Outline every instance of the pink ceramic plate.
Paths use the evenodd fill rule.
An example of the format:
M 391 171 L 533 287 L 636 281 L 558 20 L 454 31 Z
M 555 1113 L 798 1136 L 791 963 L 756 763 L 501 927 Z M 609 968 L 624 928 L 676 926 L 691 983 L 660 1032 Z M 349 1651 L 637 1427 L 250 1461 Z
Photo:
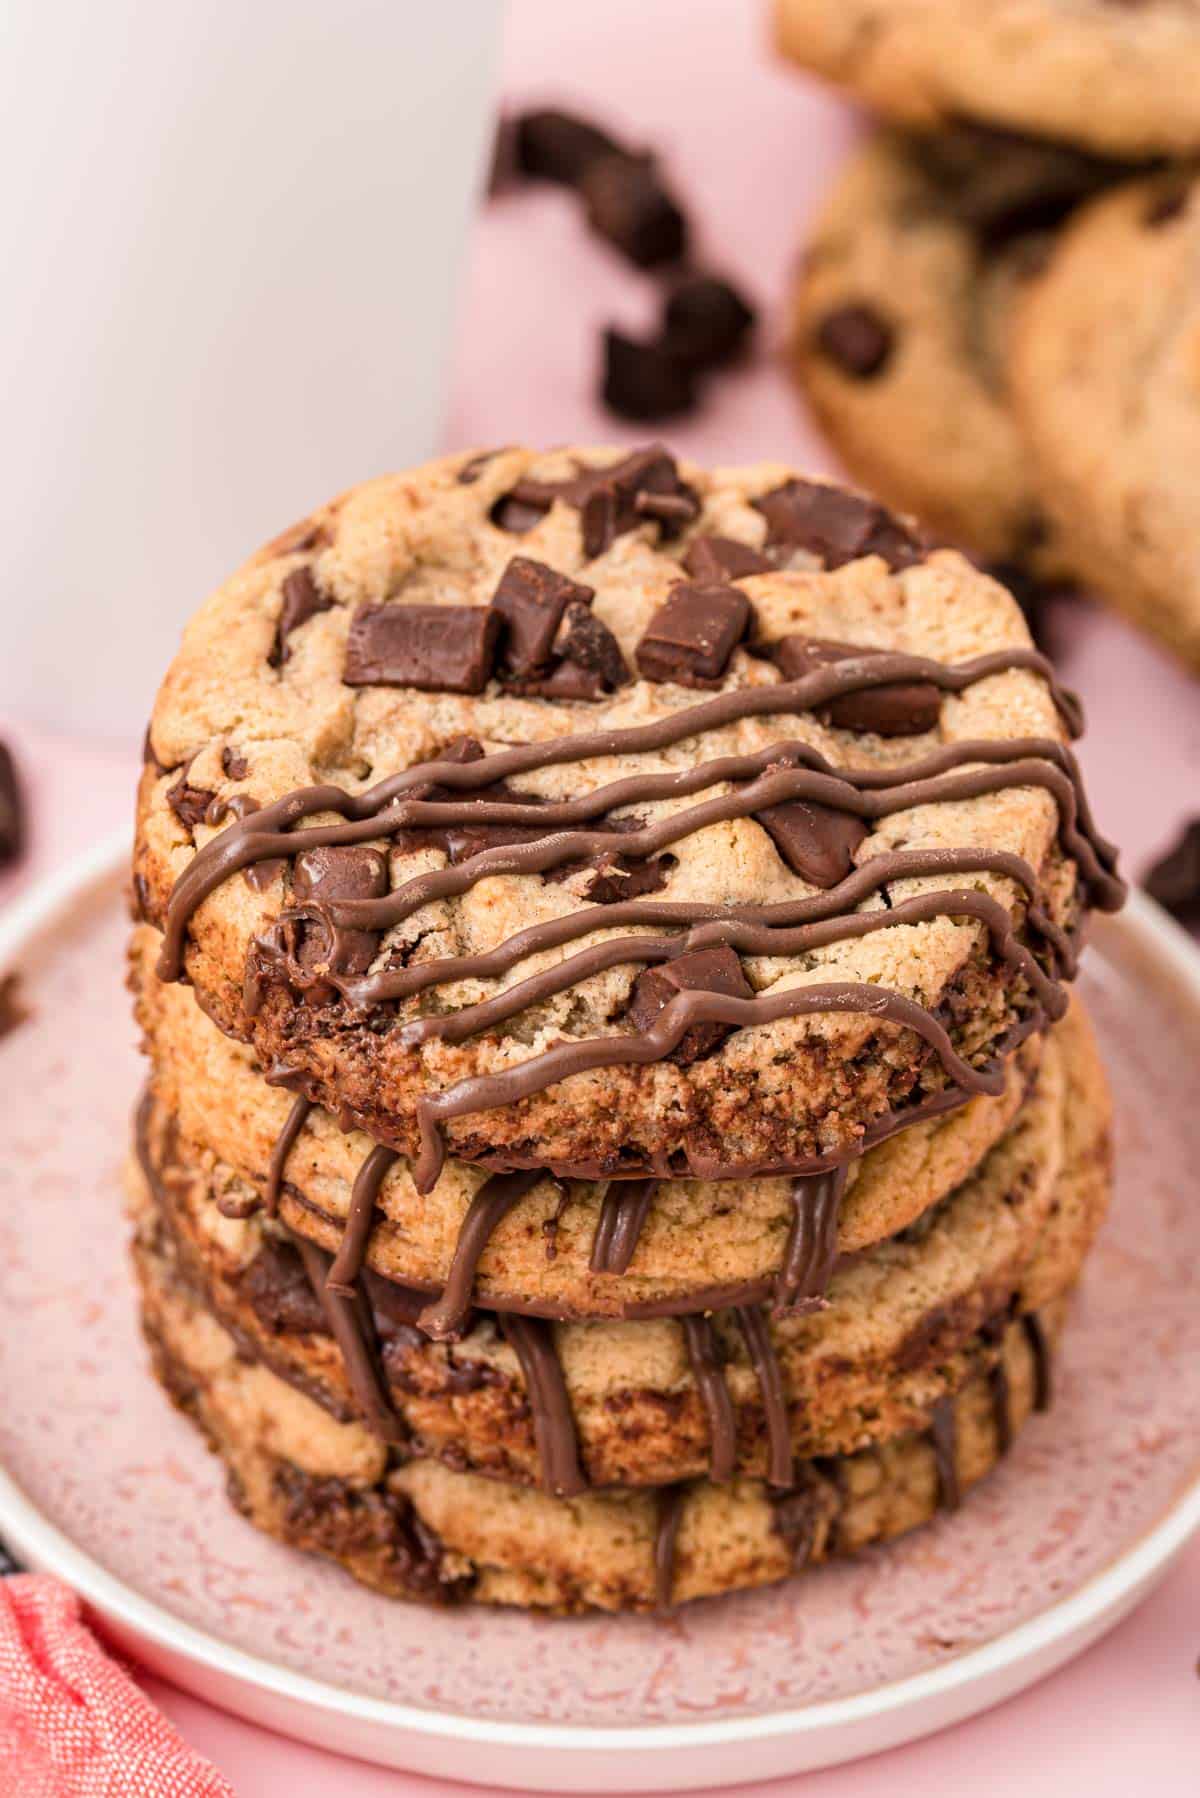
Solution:
M 1144 899 L 1097 932 L 1083 986 L 1103 1036 L 1118 1098 L 1120 1178 L 1116 1210 L 1094 1257 L 1059 1371 L 1055 1412 L 1030 1424 L 1009 1462 L 955 1515 L 889 1549 L 758 1594 L 697 1606 L 667 1624 L 644 1620 L 537 1621 L 517 1614 L 434 1614 L 375 1598 L 336 1570 L 264 1540 L 226 1504 L 219 1466 L 148 1378 L 125 1262 L 119 1172 L 139 1069 L 123 976 L 122 847 L 108 844 L 11 913 L 0 932 L 0 968 L 18 967 L 33 1016 L 0 1045 L 5 1124 L 0 1151 L 0 1529 L 26 1558 L 69 1579 L 144 1662 L 193 1690 L 294 1735 L 391 1764 L 535 1790 L 647 1790 L 731 1783 L 829 1764 L 900 1742 L 984 1708 L 1063 1662 L 1131 1607 L 1200 1521 L 1200 1208 L 1194 1203 L 1200 1154 L 1200 961 L 1190 943 Z

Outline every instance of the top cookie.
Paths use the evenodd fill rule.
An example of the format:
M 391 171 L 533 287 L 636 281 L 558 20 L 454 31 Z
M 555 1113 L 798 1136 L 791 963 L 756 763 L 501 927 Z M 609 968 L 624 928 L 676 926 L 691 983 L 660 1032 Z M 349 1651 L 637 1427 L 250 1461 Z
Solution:
M 1066 742 L 1071 716 L 1008 593 L 951 551 L 926 552 L 905 526 L 868 501 L 776 466 L 703 474 L 657 448 L 633 454 L 507 451 L 446 461 L 360 487 L 272 545 L 208 600 L 192 623 L 156 704 L 140 798 L 135 880 L 143 912 L 166 928 L 162 975 L 188 974 L 204 1007 L 226 1031 L 252 1039 L 264 1070 L 412 1158 L 418 1185 L 430 1187 L 446 1153 L 497 1167 L 542 1166 L 585 1176 L 816 1171 L 920 1113 L 1003 1083 L 996 1058 L 1061 1010 L 1072 935 L 1088 903 L 1119 903 L 1111 850 L 1093 834 Z
M 887 116 L 922 129 L 966 118 L 1082 146 L 1105 154 L 1133 158 L 1188 154 L 1200 149 L 1200 7 L 1195 0 L 776 0 L 776 38 L 783 52 L 846 89 Z

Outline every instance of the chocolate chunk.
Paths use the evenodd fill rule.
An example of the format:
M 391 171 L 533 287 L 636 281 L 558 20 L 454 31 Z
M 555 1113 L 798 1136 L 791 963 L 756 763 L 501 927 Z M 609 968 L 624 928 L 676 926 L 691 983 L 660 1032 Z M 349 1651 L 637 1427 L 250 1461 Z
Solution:
M 13 756 L 7 745 L 0 741 L 0 867 L 16 862 L 23 852 L 25 841 L 25 806 Z
M 676 286 L 668 298 L 663 312 L 662 337 L 675 356 L 694 368 L 714 367 L 730 360 L 740 351 L 755 321 L 754 310 L 731 284 L 713 276 L 694 276 Z
M 190 762 L 167 793 L 167 801 L 182 825 L 191 833 L 197 825 L 207 821 L 208 808 L 215 798 L 214 792 L 190 784 L 187 777 Z
M 595 590 L 572 580 L 543 563 L 524 557 L 514 557 L 505 568 L 491 601 L 493 609 L 503 618 L 506 627 L 501 652 L 502 671 L 519 676 L 545 670 L 550 663 L 556 635 L 568 605 L 589 607 Z
M 635 652 L 638 669 L 646 679 L 699 687 L 720 680 L 735 646 L 745 635 L 752 613 L 747 597 L 732 585 L 680 583 L 673 588 L 665 604 L 655 614 Z
M 339 901 L 380 898 L 390 889 L 386 858 L 379 851 L 361 844 L 319 846 L 297 855 L 292 870 L 292 890 L 297 903 L 324 905 Z M 309 968 L 325 965 L 338 974 L 358 974 L 367 971 L 378 949 L 380 938 L 376 932 L 333 927 L 332 942 L 324 929 L 310 930 L 302 924 L 296 958 L 302 967 Z
M 554 873 L 564 875 L 589 867 L 593 875 L 582 890 L 582 897 L 592 903 L 604 905 L 638 898 L 663 889 L 671 871 L 677 864 L 677 858 L 669 854 L 642 860 L 635 860 L 620 854 L 615 853 L 597 856 L 588 863 L 569 865 Z
M 506 682 L 507 690 L 521 697 L 542 697 L 564 701 L 578 701 L 593 702 L 605 696 L 605 687 L 597 673 L 571 662 L 561 661 L 552 669 L 533 676 Z
M 902 737 L 920 734 L 936 727 L 940 717 L 940 691 L 931 681 L 898 682 L 843 695 L 815 709 L 819 718 L 835 727 L 855 731 L 871 731 L 885 737 Z M 791 681 L 848 659 L 887 653 L 866 647 L 792 634 L 770 646 L 770 653 L 785 679 Z
M 753 502 L 768 523 L 767 545 L 790 551 L 803 550 L 818 558 L 828 569 L 836 568 L 863 556 L 879 555 L 894 573 L 922 560 L 921 546 L 893 516 L 875 502 L 833 486 L 794 479 Z
M 489 515 L 493 523 L 500 529 L 512 534 L 524 534 L 541 522 L 550 506 L 550 500 L 540 503 L 518 497 L 518 493 L 516 489 L 510 494 L 501 496 L 494 504 Z
M 432 759 L 439 761 L 447 761 L 459 764 L 466 764 L 485 758 L 485 752 L 480 742 L 471 736 L 463 735 L 456 738 L 438 750 Z
M 577 186 L 590 165 L 600 158 L 620 154 L 619 145 L 599 127 L 580 117 L 557 109 L 540 109 L 525 112 L 515 119 L 514 161 L 517 171 L 529 179 L 542 180 L 569 186 Z
M 609 327 L 603 334 L 603 373 L 601 395 L 603 403 L 616 415 L 645 423 L 686 413 L 695 404 L 696 394 L 691 366 L 664 340 L 639 341 Z
M 330 609 L 333 604 L 332 598 L 319 587 L 309 565 L 290 571 L 282 584 L 282 603 L 275 645 L 271 660 L 274 666 L 282 665 L 289 656 L 288 639 L 292 632 L 316 615 Z
M 699 502 L 693 490 L 680 480 L 674 459 L 662 444 L 654 444 L 606 466 L 583 468 L 575 475 L 559 481 L 540 481 L 525 476 L 492 507 L 491 518 L 501 528 L 514 532 L 532 528 L 558 499 L 579 508 L 585 553 L 590 558 L 602 554 L 617 537 L 647 519 L 656 520 L 664 537 L 671 536 L 699 514 Z
M 244 755 L 238 750 L 228 747 L 222 751 L 221 762 L 223 771 L 230 780 L 241 780 L 246 778 L 249 772 L 249 765 Z
M 590 227 L 637 266 L 646 268 L 681 259 L 687 243 L 687 224 L 683 213 L 660 179 L 653 157 L 618 151 L 591 159 L 584 168 L 578 182 Z
M 736 952 L 727 947 L 694 950 L 646 971 L 636 981 L 626 1016 L 639 1032 L 650 1031 L 665 1006 L 682 992 L 699 991 L 746 999 L 754 997 Z M 690 1026 L 667 1059 L 679 1065 L 688 1065 L 707 1056 L 732 1032 L 734 1026 L 718 1022 L 703 1022 Z
M 360 608 L 352 619 L 347 644 L 343 681 L 350 686 L 379 685 L 409 686 L 422 691 L 476 694 L 482 692 L 489 678 L 503 619 L 490 607 L 368 604 Z
M 488 849 L 539 840 L 549 834 L 547 827 L 532 822 L 529 826 L 464 822 L 435 830 L 429 835 L 443 849 L 452 865 L 457 865 L 472 856 Z M 455 794 L 455 798 L 465 801 L 496 802 L 527 806 L 532 810 L 546 802 L 541 796 L 512 790 L 502 781 L 468 794 Z
M 824 889 L 834 886 L 852 871 L 854 852 L 868 833 L 867 826 L 856 816 L 810 800 L 795 800 L 771 807 L 753 816 L 767 830 L 784 860 L 792 870 L 811 885 Z
M 1155 900 L 1176 917 L 1186 922 L 1200 921 L 1200 819 L 1194 819 L 1185 826 L 1173 848 L 1150 868 L 1145 881 L 1146 890 Z
M 29 1014 L 21 999 L 18 973 L 11 972 L 0 977 L 0 1040 L 10 1034 L 24 1022 Z
M 878 311 L 868 305 L 860 303 L 841 306 L 825 316 L 816 330 L 816 343 L 821 353 L 844 373 L 858 379 L 870 379 L 882 372 L 890 359 L 894 346 L 894 331 Z
M 572 603 L 565 610 L 554 644 L 555 652 L 569 662 L 597 677 L 603 690 L 614 690 L 629 683 L 631 677 L 615 635 L 587 605 Z
M 456 479 L 459 484 L 475 484 L 490 462 L 504 452 L 499 448 L 481 451 L 468 458 L 459 468 Z
M 328 1333 L 328 1325 L 320 1302 L 310 1282 L 299 1254 L 291 1244 L 266 1236 L 259 1251 L 239 1278 L 239 1283 L 262 1326 L 272 1334 L 299 1333 Z
M 695 581 L 707 584 L 728 582 L 754 575 L 773 571 L 773 564 L 757 550 L 734 539 L 717 535 L 703 535 L 694 539 L 683 559 L 683 566 Z

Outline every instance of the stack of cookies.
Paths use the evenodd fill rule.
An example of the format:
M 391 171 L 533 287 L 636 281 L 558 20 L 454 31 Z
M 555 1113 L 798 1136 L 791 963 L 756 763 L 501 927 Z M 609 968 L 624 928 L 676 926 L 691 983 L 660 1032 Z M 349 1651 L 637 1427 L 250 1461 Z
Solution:
M 504 450 L 456 458 L 353 490 L 273 543 L 208 600 L 191 624 L 154 709 L 139 800 L 131 979 L 151 1069 L 132 1157 L 136 1265 L 157 1376 L 227 1464 L 231 1496 L 256 1525 L 396 1596 L 571 1610 L 644 1610 L 765 1583 L 901 1532 L 960 1502 L 1052 1395 L 1054 1346 L 1109 1194 L 1108 1098 L 1088 1022 L 1067 989 L 1090 908 L 1120 904 L 1113 852 L 1094 827 L 1069 745 L 1081 722 L 1004 587 L 866 499 L 775 466 L 703 473 L 656 446 L 630 454 Z
M 1200 672 L 1200 187 L 1200 10 L 1192 0 L 1069 0 L 776 0 L 777 35 L 783 51 L 875 109 L 886 122 L 854 155 L 813 227 L 791 303 L 789 360 L 829 438 L 853 475 L 988 561 L 1043 583 L 1084 583 Z

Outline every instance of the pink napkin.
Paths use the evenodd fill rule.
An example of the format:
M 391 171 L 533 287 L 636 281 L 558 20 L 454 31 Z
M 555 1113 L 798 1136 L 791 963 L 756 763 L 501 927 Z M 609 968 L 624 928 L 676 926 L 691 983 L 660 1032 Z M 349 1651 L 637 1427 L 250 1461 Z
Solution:
M 102 1647 L 86 1623 L 78 1597 L 49 1576 L 21 1575 L 0 1581 L 0 1794 L 23 1798 L 235 1798 L 231 1787 L 209 1764 L 186 1747 L 171 1726 Z

